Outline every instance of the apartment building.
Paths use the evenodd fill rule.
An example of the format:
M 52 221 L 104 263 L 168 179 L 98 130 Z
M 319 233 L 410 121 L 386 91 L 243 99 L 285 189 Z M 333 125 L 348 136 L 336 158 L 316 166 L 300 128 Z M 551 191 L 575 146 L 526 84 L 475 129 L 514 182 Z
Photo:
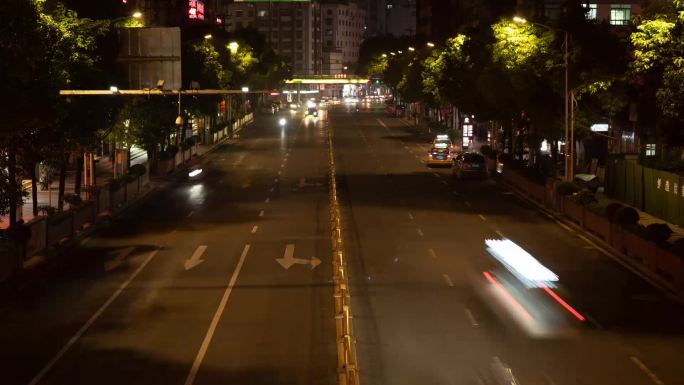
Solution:
M 341 53 L 341 59 L 344 64 L 349 66 L 355 65 L 359 58 L 359 49 L 364 37 L 366 15 L 366 11 L 358 6 L 355 2 L 340 2 L 338 3 L 324 3 L 320 5 L 321 9 L 321 26 L 323 34 L 323 50 L 327 52 L 336 51 Z
M 276 53 L 285 59 L 292 68 L 293 73 L 304 75 L 320 74 L 322 70 L 322 49 L 320 19 L 321 4 L 305 2 L 266 2 L 244 3 L 240 2 L 220 5 L 216 16 L 221 20 L 223 28 L 230 32 L 245 28 L 252 28 L 264 35 L 266 39 L 273 47 Z
M 600 22 L 606 22 L 613 26 L 618 27 L 627 26 L 630 24 L 632 16 L 641 13 L 643 0 L 594 0 L 582 3 L 588 9 L 587 18 L 593 20 Z M 565 0 L 546 0 L 542 1 L 534 0 L 518 0 L 518 9 L 527 15 L 550 20 L 558 19 L 562 15 Z

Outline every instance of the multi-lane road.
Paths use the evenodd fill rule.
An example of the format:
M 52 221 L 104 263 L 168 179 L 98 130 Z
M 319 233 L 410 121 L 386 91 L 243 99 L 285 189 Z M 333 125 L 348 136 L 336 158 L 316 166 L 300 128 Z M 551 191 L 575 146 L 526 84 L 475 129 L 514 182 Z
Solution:
M 597 244 L 541 214 L 489 180 L 454 181 L 448 169 L 429 169 L 424 164 L 430 138 L 402 120 L 387 117 L 378 109 L 356 109 L 338 105 L 315 121 L 286 111 L 287 126 L 277 125 L 279 116 L 261 115 L 238 139 L 222 145 L 202 159 L 203 173 L 196 179 L 171 182 L 81 246 L 43 287 L 0 307 L 0 384 L 337 384 L 337 357 L 328 217 L 327 134 L 332 128 L 352 302 L 353 321 L 361 384 L 479 384 L 494 375 L 490 364 L 498 359 L 511 369 L 521 385 L 631 384 L 636 385 L 683 384 L 684 307 L 612 259 Z M 512 239 L 560 277 L 553 297 L 540 289 L 524 289 L 485 251 L 485 239 Z M 577 320 L 567 308 L 577 311 L 585 320 Z

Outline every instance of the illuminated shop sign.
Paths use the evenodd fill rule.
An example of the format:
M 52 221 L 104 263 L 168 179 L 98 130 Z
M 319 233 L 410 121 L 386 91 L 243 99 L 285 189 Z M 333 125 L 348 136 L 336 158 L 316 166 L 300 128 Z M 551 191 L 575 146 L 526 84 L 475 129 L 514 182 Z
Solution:
M 204 4 L 202 1 L 198 0 L 189 0 L 188 17 L 189 19 L 204 20 L 204 15 L 205 11 L 204 8 Z

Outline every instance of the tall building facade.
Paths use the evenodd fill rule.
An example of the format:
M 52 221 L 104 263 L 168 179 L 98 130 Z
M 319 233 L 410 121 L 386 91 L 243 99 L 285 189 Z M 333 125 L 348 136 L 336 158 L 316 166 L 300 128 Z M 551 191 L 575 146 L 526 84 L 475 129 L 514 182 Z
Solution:
M 643 0 L 594 0 L 583 2 L 583 5 L 588 9 L 587 18 L 601 22 L 606 22 L 615 27 L 626 26 L 630 24 L 632 16 L 641 13 Z M 539 19 L 546 19 L 552 21 L 559 18 L 562 14 L 565 0 L 518 0 L 518 9 L 527 16 Z
M 304 2 L 288 2 L 284 3 L 272 2 L 241 3 L 230 3 L 219 6 L 217 16 L 226 30 L 231 32 L 244 28 L 253 28 L 263 35 L 278 54 L 286 60 L 295 74 L 308 75 L 322 73 L 322 49 L 320 19 L 321 9 L 321 4 Z
M 348 66 L 355 65 L 359 58 L 359 49 L 364 36 L 366 17 L 366 11 L 354 2 L 341 2 L 339 3 L 325 3 L 321 4 L 321 21 L 323 36 L 323 48 L 324 52 L 339 52 L 343 64 Z
M 385 33 L 393 35 L 397 37 L 402 36 L 414 36 L 416 33 L 416 0 L 385 0 Z
M 500 17 L 513 15 L 518 1 L 514 0 L 416 0 L 417 34 L 421 35 L 430 40 L 443 41 L 447 38 L 455 35 L 460 29 L 469 27 L 474 28 L 494 21 Z M 529 0 L 533 2 L 540 0 Z

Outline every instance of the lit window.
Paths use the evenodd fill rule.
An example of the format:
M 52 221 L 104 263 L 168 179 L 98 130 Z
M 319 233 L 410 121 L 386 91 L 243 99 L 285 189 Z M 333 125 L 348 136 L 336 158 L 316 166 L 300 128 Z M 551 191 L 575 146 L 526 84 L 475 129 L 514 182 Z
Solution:
M 656 144 L 654 143 L 650 143 L 652 144 L 646 144 L 646 151 L 645 155 L 648 156 L 655 156 L 656 154 Z
M 596 20 L 597 18 L 597 4 L 593 3 L 584 3 L 585 13 L 586 11 L 585 16 L 587 20 Z
M 265 17 L 267 13 L 267 11 L 265 10 L 259 10 L 257 14 L 258 17 Z
M 629 24 L 631 15 L 631 6 L 628 4 L 611 4 L 610 25 L 625 25 Z

